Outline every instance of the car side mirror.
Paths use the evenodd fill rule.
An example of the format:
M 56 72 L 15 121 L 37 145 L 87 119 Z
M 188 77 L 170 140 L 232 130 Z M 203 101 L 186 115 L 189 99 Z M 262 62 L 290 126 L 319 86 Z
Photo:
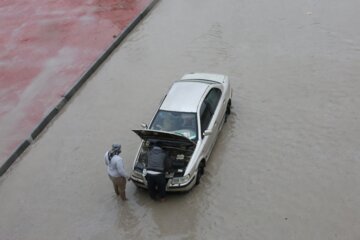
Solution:
M 212 134 L 212 130 L 208 130 L 210 129 L 204 131 L 204 136 L 208 136 Z
M 147 129 L 148 127 L 149 126 L 145 123 L 142 123 L 141 125 L 143 129 Z

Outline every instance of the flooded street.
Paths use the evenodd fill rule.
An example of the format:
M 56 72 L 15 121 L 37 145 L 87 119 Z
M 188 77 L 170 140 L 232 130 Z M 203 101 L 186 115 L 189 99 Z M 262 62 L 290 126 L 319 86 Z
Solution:
M 273 239 L 360 239 L 360 233 L 360 30 L 358 26 L 360 2 L 355 0 L 337 1 L 312 0 L 304 1 L 196 0 L 162 0 L 79 92 L 65 109 L 42 135 L 9 170 L 0 180 L 0 240 L 23 239 L 175 239 L 250 239 L 254 240 Z M 113 143 L 121 143 L 127 171 L 130 171 L 140 140 L 130 129 L 139 129 L 142 122 L 149 122 L 163 96 L 173 81 L 190 72 L 210 72 L 228 75 L 233 86 L 232 113 L 220 134 L 200 184 L 187 194 L 169 194 L 165 203 L 153 202 L 146 191 L 139 190 L 130 182 L 127 188 L 128 202 L 123 202 L 116 197 L 106 173 L 103 156 Z

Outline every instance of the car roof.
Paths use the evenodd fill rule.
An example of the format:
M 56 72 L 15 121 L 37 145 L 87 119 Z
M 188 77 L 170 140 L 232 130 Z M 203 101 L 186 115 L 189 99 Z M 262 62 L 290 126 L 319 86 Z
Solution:
M 175 82 L 174 82 L 163 102 L 160 107 L 161 110 L 183 112 L 196 112 L 201 99 L 204 94 L 211 83 L 206 82 L 202 81 L 190 80 L 180 80 Z

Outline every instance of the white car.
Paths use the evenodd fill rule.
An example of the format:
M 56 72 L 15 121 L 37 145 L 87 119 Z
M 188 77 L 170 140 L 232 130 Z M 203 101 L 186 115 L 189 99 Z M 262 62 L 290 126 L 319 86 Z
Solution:
M 166 176 L 166 191 L 189 191 L 194 185 L 199 183 L 208 159 L 210 155 L 219 133 L 227 119 L 227 115 L 230 114 L 232 91 L 228 77 L 224 75 L 201 73 L 193 73 L 182 76 L 182 79 L 174 82 L 168 92 L 162 100 L 160 106 L 152 120 L 149 126 L 143 124 L 144 129 L 138 130 L 133 130 L 142 140 L 142 141 L 134 161 L 131 178 L 137 187 L 147 188 L 147 182 L 145 178 L 147 165 L 147 153 L 153 141 L 160 145 L 168 154 Z

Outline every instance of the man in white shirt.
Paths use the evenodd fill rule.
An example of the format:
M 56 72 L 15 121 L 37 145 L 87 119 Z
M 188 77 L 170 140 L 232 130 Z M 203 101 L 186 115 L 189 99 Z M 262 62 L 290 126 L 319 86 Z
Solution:
M 114 188 L 116 194 L 120 196 L 123 201 L 127 200 L 125 192 L 126 184 L 126 180 L 128 176 L 125 171 L 124 167 L 124 163 L 123 160 L 120 155 L 121 151 L 121 145 L 119 144 L 113 144 L 111 150 L 106 152 L 105 155 L 105 163 L 107 167 L 107 172 L 113 184 Z

